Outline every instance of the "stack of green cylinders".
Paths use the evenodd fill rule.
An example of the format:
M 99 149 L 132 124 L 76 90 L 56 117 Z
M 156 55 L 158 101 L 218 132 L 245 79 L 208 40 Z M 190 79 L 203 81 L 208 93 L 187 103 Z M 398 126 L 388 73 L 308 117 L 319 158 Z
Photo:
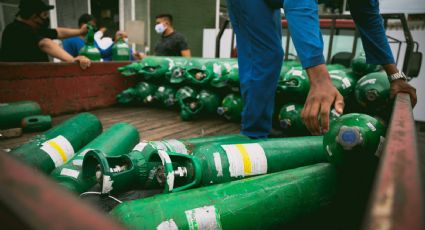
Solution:
M 42 114 L 42 111 L 38 103 L 31 101 L 21 101 L 17 102 L 5 103 L 0 103 L 0 129 L 6 129 L 20 127 L 21 125 L 22 119 L 29 116 L 38 115 Z
M 332 201 L 336 190 L 336 173 L 333 167 L 326 163 L 313 165 L 229 183 L 201 188 L 173 194 L 159 195 L 152 197 L 123 203 L 111 211 L 111 215 L 132 229 L 277 229 L 281 225 L 297 219 L 304 215 L 329 205 Z
M 360 79 L 357 83 L 355 90 L 355 94 L 357 101 L 368 113 L 375 114 L 380 111 L 388 110 L 388 108 L 390 105 L 390 84 L 385 73 L 383 72 L 377 72 L 368 74 Z
M 309 80 L 306 71 L 299 67 L 293 67 L 284 75 L 279 80 L 277 89 L 279 94 L 281 94 L 283 98 L 292 100 L 292 102 L 304 102 L 307 97 L 310 87 Z
M 157 89 L 157 86 L 153 84 L 145 82 L 139 82 L 138 84 L 123 91 L 116 96 L 117 100 L 120 104 L 127 104 L 136 101 L 144 103 L 147 103 L 148 99 L 149 98 L 153 97 L 153 95 Z
M 95 139 L 82 148 L 79 152 L 65 164 L 55 169 L 51 174 L 52 178 L 71 191 L 78 193 L 84 192 L 91 188 L 96 183 L 95 178 L 85 178 L 83 179 L 80 173 L 83 159 L 85 154 L 92 149 L 98 150 L 109 156 L 118 156 L 130 152 L 139 141 L 139 134 L 136 128 L 129 124 L 125 123 L 117 123 L 112 126 Z
M 97 117 L 89 113 L 82 113 L 67 120 L 61 124 L 40 135 L 38 135 L 26 143 L 12 150 L 10 154 L 20 159 L 26 163 L 46 173 L 50 173 L 53 169 L 62 165 L 72 158 L 76 152 L 99 135 L 102 131 L 102 126 Z

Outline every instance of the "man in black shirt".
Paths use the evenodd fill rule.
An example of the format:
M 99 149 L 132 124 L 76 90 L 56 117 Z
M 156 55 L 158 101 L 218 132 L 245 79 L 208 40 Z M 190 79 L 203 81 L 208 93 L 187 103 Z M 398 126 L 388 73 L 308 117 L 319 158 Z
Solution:
M 155 47 L 154 52 L 156 56 L 179 56 L 190 57 L 191 53 L 187 42 L 185 37 L 180 33 L 174 30 L 172 23 L 173 19 L 171 14 L 167 14 L 156 15 L 156 24 L 155 29 L 158 34 L 161 34 L 161 38 L 157 43 Z
M 72 57 L 51 39 L 60 39 L 79 35 L 87 33 L 87 28 L 75 29 L 63 28 L 49 29 L 49 11 L 55 6 L 47 5 L 40 0 L 21 0 L 19 7 L 19 11 L 15 20 L 11 23 L 7 25 L 3 33 L 2 40 L 2 45 L 0 49 L 0 61 L 11 62 L 49 62 L 48 55 L 66 62 L 78 62 L 83 69 L 90 67 L 90 60 L 83 56 Z

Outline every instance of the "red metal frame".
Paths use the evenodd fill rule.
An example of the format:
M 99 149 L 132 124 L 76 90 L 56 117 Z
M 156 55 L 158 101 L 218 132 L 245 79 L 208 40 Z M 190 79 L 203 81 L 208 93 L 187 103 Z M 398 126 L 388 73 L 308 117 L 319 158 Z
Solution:
M 353 20 L 349 19 L 337 19 L 336 18 L 334 27 L 340 29 L 355 29 L 355 24 Z M 331 28 L 333 25 L 332 19 L 321 19 L 319 21 L 320 23 L 320 27 L 323 28 Z M 286 19 L 283 19 L 282 22 L 282 26 L 283 28 L 287 28 L 288 27 L 288 23 Z
M 389 229 L 400 230 L 404 229 L 415 230 L 425 229 L 424 223 L 423 195 L 419 170 L 419 158 L 416 143 L 415 128 L 410 99 L 408 94 L 399 94 L 396 98 L 390 126 L 386 138 L 386 145 L 381 160 L 377 176 L 369 205 L 369 209 L 364 224 L 364 229 Z
M 117 70 L 118 67 L 129 64 L 131 62 L 94 62 L 88 69 L 82 70 L 77 63 L 0 63 L 0 103 L 10 102 L 24 100 L 32 100 L 39 103 L 44 113 L 55 115 L 90 110 L 96 108 L 111 106 L 116 103 L 115 97 L 117 93 L 135 84 L 135 78 L 123 78 Z
M 85 204 L 55 183 L 39 173 L 9 156 L 4 152 L 0 150 L 0 207 L 5 208 L 0 211 L 0 217 L 1 225 L 5 228 L 13 228 L 13 226 L 19 226 L 31 229 L 125 229 L 109 218 Z

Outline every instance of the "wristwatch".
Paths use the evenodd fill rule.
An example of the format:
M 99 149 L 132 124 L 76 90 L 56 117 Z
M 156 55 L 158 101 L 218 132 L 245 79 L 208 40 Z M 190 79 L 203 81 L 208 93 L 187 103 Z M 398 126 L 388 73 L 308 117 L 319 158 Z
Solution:
M 389 81 L 391 82 L 395 80 L 402 79 L 405 81 L 407 81 L 407 79 L 406 75 L 402 72 L 400 72 L 402 71 L 395 73 L 388 76 Z

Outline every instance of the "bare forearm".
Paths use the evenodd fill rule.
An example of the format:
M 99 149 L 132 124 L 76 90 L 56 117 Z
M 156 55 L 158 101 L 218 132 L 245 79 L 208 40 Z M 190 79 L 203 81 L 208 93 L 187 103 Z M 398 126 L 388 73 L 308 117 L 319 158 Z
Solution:
M 56 28 L 58 34 L 58 38 L 61 39 L 67 38 L 69 37 L 78 36 L 84 33 L 82 31 L 81 29 L 62 28 L 59 27 L 60 28 Z
M 73 62 L 74 60 L 74 58 L 68 53 L 64 50 L 57 44 L 52 40 L 47 38 L 44 38 L 46 39 L 42 39 L 39 43 L 39 46 L 42 51 L 55 58 L 57 58 L 63 61 L 68 62 Z
M 186 57 L 191 57 L 191 53 L 190 49 L 186 49 L 188 50 L 182 50 L 181 52 L 181 56 Z
M 323 83 L 324 82 L 328 83 L 331 82 L 329 73 L 328 72 L 325 64 L 319 64 L 321 65 L 314 66 L 306 69 L 310 82 L 310 83 L 312 86 L 313 87 L 320 87 Z

